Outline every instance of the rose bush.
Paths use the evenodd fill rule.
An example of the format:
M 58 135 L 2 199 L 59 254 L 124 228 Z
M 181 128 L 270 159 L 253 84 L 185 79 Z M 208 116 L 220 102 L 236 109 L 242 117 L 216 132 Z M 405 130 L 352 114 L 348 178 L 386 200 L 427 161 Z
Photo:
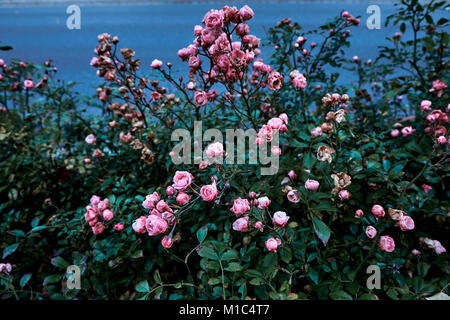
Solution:
M 381 47 L 378 59 L 364 62 L 360 57 L 346 58 L 345 49 L 350 46 L 351 32 L 361 21 L 346 10 L 316 30 L 304 31 L 300 25 L 285 18 L 269 31 L 264 49 L 261 40 L 251 34 L 252 9 L 248 6 L 211 9 L 193 30 L 193 42 L 177 52 L 189 69 L 188 75 L 175 75 L 172 64 L 155 59 L 150 66 L 143 66 L 131 48 L 121 48 L 118 37 L 104 33 L 100 35 L 91 64 L 104 81 L 93 98 L 75 96 L 72 85 L 53 81 L 51 63 L 41 66 L 14 61 L 10 67 L 1 62 L 2 124 L 0 133 L 2 194 L 1 220 L 3 255 L 0 270 L 3 298 L 104 299 L 421 299 L 440 292 L 448 293 L 449 267 L 447 254 L 449 207 L 447 182 L 449 171 L 448 117 L 450 110 L 447 85 L 449 78 L 447 18 L 435 19 L 435 13 L 445 8 L 445 2 L 419 3 L 415 0 L 401 0 L 397 13 L 386 19 L 401 30 L 391 37 L 391 46 Z M 261 174 L 262 164 L 235 164 L 225 160 L 230 150 L 224 141 L 209 141 L 200 146 L 205 155 L 188 152 L 185 164 L 174 164 L 177 152 L 170 137 L 178 127 L 194 133 L 196 121 L 201 121 L 204 128 L 255 130 L 253 143 L 281 159 L 275 174 Z M 366 268 L 376 264 L 382 271 L 382 289 L 369 290 L 366 285 Z M 81 267 L 81 290 L 66 289 L 66 267 L 73 264 Z M 105 116 L 97 118 L 83 114 L 79 104 L 102 108 Z M 357 81 L 339 84 L 340 69 L 355 72 Z M 269 61 L 261 59 L 262 51 L 273 52 Z M 323 39 L 316 43 L 307 38 Z M 231 151 L 240 153 L 237 145 Z

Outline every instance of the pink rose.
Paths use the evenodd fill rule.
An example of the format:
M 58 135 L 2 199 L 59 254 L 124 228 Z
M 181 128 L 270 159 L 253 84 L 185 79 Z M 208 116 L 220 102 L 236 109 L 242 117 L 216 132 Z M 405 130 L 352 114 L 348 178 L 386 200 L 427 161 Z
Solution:
M 161 68 L 162 64 L 162 61 L 158 60 L 159 59 L 154 59 L 151 64 L 151 66 L 153 69 L 157 69 Z
M 415 249 L 414 249 L 410 252 L 414 255 L 417 256 L 421 254 L 421 252 L 419 250 Z
M 220 10 L 209 10 L 204 17 L 202 22 L 206 25 L 207 28 L 212 29 L 217 29 L 222 27 L 223 23 L 224 16 L 224 12 Z
M 122 231 L 124 228 L 124 224 L 122 223 L 119 223 L 115 224 L 113 228 L 117 231 Z
M 374 227 L 370 226 L 368 226 L 365 231 L 368 238 L 372 239 L 376 236 L 377 232 L 377 231 Z
M 247 199 L 243 199 L 239 197 L 240 198 L 235 199 L 232 208 L 229 210 L 231 211 L 237 216 L 239 216 L 248 212 L 249 210 L 250 212 L 250 205 L 248 200 Z
M 254 13 L 252 9 L 249 6 L 245 5 L 239 10 L 239 15 L 242 21 L 247 21 L 253 18 L 254 17 Z
M 380 249 L 387 252 L 391 252 L 394 251 L 395 247 L 395 243 L 393 239 L 391 237 L 387 236 L 381 236 L 380 240 L 379 241 L 379 245 Z
M 426 195 L 428 195 L 428 193 L 431 189 L 432 191 L 432 187 L 428 185 L 424 184 L 423 183 L 422 187 Z
M 165 248 L 167 249 L 171 248 L 172 244 L 173 244 L 172 237 L 166 236 L 164 236 L 161 241 L 161 245 Z
M 315 127 L 317 128 L 313 128 L 311 131 L 311 135 L 315 137 L 321 136 L 323 132 L 321 127 Z
M 135 221 L 132 225 L 133 230 L 136 232 L 140 233 L 144 233 L 146 228 L 146 221 L 147 217 L 146 216 L 142 216 L 135 220 Z
M 200 194 L 204 201 L 212 201 L 216 199 L 218 192 L 216 185 L 216 184 L 215 180 L 212 184 L 202 186 L 201 191 L 200 189 Z
M 440 144 L 445 144 L 447 142 L 447 138 L 446 140 L 445 136 L 440 136 L 437 138 L 437 142 Z
M 271 149 L 272 154 L 276 156 L 280 156 L 282 152 L 281 148 L 280 148 L 276 146 L 272 146 Z
M 355 218 L 361 218 L 364 214 L 363 210 L 359 209 L 357 210 L 356 210 L 355 214 Z
M 414 131 L 417 131 L 410 126 L 406 126 L 408 127 L 404 127 L 401 131 L 404 137 L 411 135 Z
M 91 159 L 89 158 L 85 158 L 84 161 L 85 164 L 90 164 L 91 163 Z
M 104 226 L 102 222 L 99 222 L 95 224 L 92 228 L 92 232 L 96 235 L 101 234 L 104 230 Z
M 243 217 L 238 219 L 233 223 L 233 230 L 243 232 L 247 230 L 249 222 L 249 218 L 247 217 Z
M 305 183 L 305 188 L 308 190 L 315 190 L 313 191 L 317 190 L 320 184 L 318 181 L 310 179 L 308 179 Z
M 181 192 L 177 195 L 176 200 L 179 205 L 183 205 L 189 202 L 190 198 L 188 194 Z
M 445 246 L 444 248 L 438 240 L 433 240 L 433 245 L 435 253 L 439 255 L 446 252 Z
M 292 169 L 290 172 L 289 170 L 288 177 L 293 180 L 297 177 L 294 171 Z
M 206 105 L 207 101 L 207 94 L 205 91 L 199 90 L 195 92 L 194 97 L 195 102 L 197 105 L 198 106 L 202 106 Z
M 114 217 L 114 213 L 111 210 L 107 209 L 105 210 L 104 210 L 102 214 L 104 219 L 107 221 L 109 221 Z
M 274 130 L 279 130 L 283 124 L 283 120 L 282 120 L 279 118 L 275 117 L 271 119 L 266 123 Z
M 400 227 L 402 231 L 413 230 L 415 226 L 414 221 L 410 216 L 403 215 L 398 222 Z
M 283 81 L 283 76 L 279 73 L 277 71 L 273 70 L 269 75 L 267 80 L 268 86 L 270 90 L 278 90 L 282 87 Z
M 257 194 L 255 192 L 251 191 L 250 193 L 249 191 L 249 198 L 253 199 L 256 198 Z
M 280 114 L 278 118 L 279 118 L 286 124 L 288 124 L 288 115 L 285 113 L 281 113 L 283 114 Z
M 221 155 L 225 152 L 223 148 L 223 144 L 219 142 L 216 142 L 209 145 L 208 146 L 206 150 L 206 155 L 211 158 L 213 158 Z
M 396 137 L 399 136 L 400 132 L 398 129 L 395 129 L 391 131 L 390 134 L 392 137 Z
M 169 205 L 164 200 L 160 200 L 156 205 L 156 209 L 160 212 L 171 211 L 171 209 Z
M 421 111 L 429 111 L 431 108 L 432 102 L 428 100 L 422 100 L 420 104 L 420 107 Z
M 266 239 L 265 245 L 268 250 L 268 251 L 277 252 L 277 248 L 281 245 L 281 240 L 272 237 L 267 240 Z
M 34 84 L 31 80 L 25 80 L 24 82 L 24 86 L 26 90 L 34 88 L 35 85 Z
M 93 134 L 89 134 L 85 139 L 85 141 L 87 144 L 94 145 L 96 144 L 96 138 Z
M 100 201 L 97 206 L 97 207 L 99 211 L 103 211 L 108 208 L 108 204 L 107 202 L 103 200 L 104 201 Z
M 0 263 L 0 273 L 3 273 L 8 274 L 12 271 L 12 267 L 11 264 L 7 263 Z
M 347 190 L 341 190 L 338 194 L 338 195 L 341 200 L 345 200 L 348 199 L 350 194 L 349 193 Z
M 276 225 L 280 227 L 284 227 L 288 221 L 290 217 L 286 215 L 286 213 L 282 211 L 278 211 L 274 213 L 273 217 L 273 221 Z
M 263 232 L 264 226 L 262 222 L 261 221 L 257 221 L 254 225 L 254 228 L 260 230 L 258 231 Z
M 299 74 L 294 77 L 294 79 L 292 79 L 292 83 L 293 85 L 296 89 L 305 88 L 307 84 L 306 79 L 303 75 L 299 73 Z
M 173 187 L 178 190 L 182 191 L 186 189 L 191 185 L 193 178 L 192 174 L 186 171 L 176 171 L 176 172 L 173 178 L 173 183 L 174 181 Z
M 146 220 L 145 222 L 145 226 L 149 236 L 155 236 L 165 232 L 168 228 L 168 224 L 167 221 L 155 215 L 149 215 Z
M 169 196 L 171 196 L 175 194 L 175 190 L 172 186 L 168 186 L 166 189 L 166 194 Z
M 262 197 L 257 199 L 258 204 L 258 208 L 261 209 L 265 209 L 270 205 L 271 201 L 268 197 Z
M 373 214 L 377 219 L 385 216 L 385 212 L 382 206 L 381 206 L 377 204 L 372 207 L 371 211 Z
M 94 195 L 90 198 L 90 202 L 92 206 L 94 206 L 99 205 L 97 204 L 101 201 L 100 197 L 99 197 L 95 195 Z

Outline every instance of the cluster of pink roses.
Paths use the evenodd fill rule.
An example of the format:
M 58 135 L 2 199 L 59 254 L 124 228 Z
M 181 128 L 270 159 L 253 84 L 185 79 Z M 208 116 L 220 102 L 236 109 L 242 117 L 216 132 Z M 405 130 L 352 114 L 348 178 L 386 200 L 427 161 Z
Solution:
M 447 114 L 442 111 L 438 109 L 434 109 L 426 117 L 426 123 L 427 125 L 424 131 L 428 134 L 435 136 L 439 144 L 443 144 L 447 143 L 447 138 L 445 137 L 447 133 L 447 129 L 444 124 L 449 122 L 449 118 Z M 424 112 L 430 110 L 431 103 L 423 103 L 428 100 L 421 101 L 421 108 Z
M 390 133 L 391 136 L 395 138 L 396 137 L 400 135 L 400 131 L 404 138 L 405 137 L 406 137 L 413 134 L 416 130 L 410 126 L 408 126 L 402 127 L 404 126 L 400 123 L 396 123 L 395 125 L 394 123 L 394 128 Z M 401 131 L 398 129 L 402 128 Z
M 93 195 L 90 200 L 90 204 L 86 208 L 85 218 L 86 222 L 88 222 L 92 229 L 92 232 L 96 235 L 103 233 L 105 227 L 103 222 L 99 221 L 99 218 L 102 217 L 106 221 L 110 221 L 114 218 L 114 214 L 110 207 L 110 201 L 106 198 L 102 200 L 99 196 Z M 123 230 L 124 226 L 122 223 L 117 223 L 119 224 L 114 225 L 114 229 L 118 231 Z
M 267 124 L 263 125 L 260 129 L 254 142 L 259 146 L 266 142 L 272 142 L 273 136 L 279 132 L 283 133 L 287 132 L 288 117 L 286 113 L 282 113 L 277 117 L 272 118 L 268 120 Z M 281 149 L 274 145 L 271 149 L 272 153 L 276 155 L 281 155 Z
M 434 81 L 433 81 L 432 85 L 432 89 L 430 89 L 430 92 L 435 92 L 438 98 L 439 98 L 442 96 L 444 89 L 448 88 L 447 87 L 447 84 L 444 82 L 438 79 Z
M 96 143 L 96 137 L 92 134 L 88 134 L 90 135 L 86 136 L 85 141 L 87 144 L 92 145 L 94 146 Z M 92 157 L 97 158 L 102 157 L 105 155 L 100 149 L 97 148 L 93 150 Z M 86 158 L 85 157 L 84 162 L 88 164 L 91 163 L 91 159 L 90 158 Z
M 194 99 L 197 106 L 203 106 L 209 101 L 214 101 L 218 94 L 217 90 L 207 90 L 217 81 L 234 83 L 243 78 L 251 62 L 254 61 L 253 66 L 254 70 L 250 77 L 250 83 L 264 87 L 267 85 L 272 91 L 281 88 L 283 77 L 277 72 L 271 69 L 269 65 L 264 64 L 262 59 L 255 59 L 260 53 L 260 39 L 250 34 L 250 28 L 246 22 L 253 18 L 254 14 L 251 8 L 246 5 L 239 10 L 235 7 L 224 6 L 221 10 L 211 10 L 206 13 L 202 21 L 203 25 L 195 25 L 194 32 L 195 39 L 192 44 L 178 51 L 178 56 L 184 61 L 188 62 L 190 69 L 187 90 L 195 90 Z M 207 57 L 211 66 L 208 71 L 203 71 L 201 56 Z M 203 78 L 204 90 L 197 89 L 196 74 Z M 233 41 L 232 31 L 234 31 L 241 41 Z M 160 68 L 162 64 L 158 63 L 152 67 Z M 266 82 L 260 76 L 267 76 Z

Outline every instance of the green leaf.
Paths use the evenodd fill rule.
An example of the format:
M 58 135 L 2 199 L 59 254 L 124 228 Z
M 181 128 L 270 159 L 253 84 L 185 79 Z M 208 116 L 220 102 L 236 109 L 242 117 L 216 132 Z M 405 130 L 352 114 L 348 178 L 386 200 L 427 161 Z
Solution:
M 211 248 L 207 247 L 203 247 L 198 251 L 200 252 L 198 254 L 202 257 L 207 258 L 213 260 L 219 260 L 217 253 Z
M 4 259 L 8 256 L 14 252 L 15 252 L 19 245 L 19 243 L 14 243 L 16 244 L 13 244 L 9 246 L 4 249 L 2 259 Z
M 227 261 L 228 260 L 239 259 L 239 257 L 238 253 L 234 250 L 230 250 L 226 252 L 221 256 L 221 260 Z
M 315 217 L 314 216 L 312 220 L 313 222 L 313 226 L 316 234 L 325 246 L 330 238 L 331 232 L 327 225 L 324 223 L 319 219 Z
M 26 273 L 28 274 L 24 274 L 20 280 L 20 287 L 23 288 L 28 282 L 32 276 L 32 273 Z
M 230 262 L 232 263 L 229 263 L 228 267 L 227 267 L 223 269 L 231 272 L 235 272 L 240 271 L 242 270 L 242 266 L 239 264 L 235 262 Z
M 205 239 L 207 235 L 208 231 L 208 228 L 205 226 L 201 227 L 197 232 L 196 235 L 199 242 L 202 243 Z
M 26 234 L 21 230 L 15 229 L 17 230 L 14 230 L 8 231 L 9 234 L 20 237 L 26 237 Z
M 341 290 L 333 292 L 330 296 L 332 300 L 353 300 L 353 298 L 346 292 Z
M 59 268 L 66 269 L 69 265 L 69 264 L 66 260 L 59 256 L 57 256 L 51 260 L 52 265 L 53 265 Z
M 318 284 L 318 276 L 319 278 L 317 271 L 313 270 L 315 269 L 310 268 L 308 272 L 308 276 L 314 283 Z
M 157 284 L 162 284 L 161 276 L 160 275 L 158 270 L 156 270 L 154 274 L 154 279 Z
M 138 292 L 149 292 L 150 290 L 149 284 L 147 280 L 144 280 L 140 282 L 135 286 L 135 290 Z
M 33 228 L 27 233 L 30 233 L 40 231 L 48 228 L 48 226 L 37 226 Z

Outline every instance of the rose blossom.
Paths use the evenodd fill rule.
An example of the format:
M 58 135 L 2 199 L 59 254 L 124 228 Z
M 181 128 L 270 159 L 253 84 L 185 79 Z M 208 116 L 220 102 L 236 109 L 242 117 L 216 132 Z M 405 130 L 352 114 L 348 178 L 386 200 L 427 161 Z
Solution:
M 292 170 L 288 172 L 288 177 L 293 180 L 296 179 L 297 176 L 296 175 L 294 171 Z
M 189 202 L 190 198 L 188 194 L 181 192 L 177 195 L 176 199 L 177 203 L 181 205 L 183 205 Z
M 197 105 L 198 106 L 202 106 L 206 105 L 207 101 L 207 94 L 205 91 L 199 90 L 195 92 L 194 97 L 195 102 Z
M 293 86 L 297 89 L 302 88 L 302 89 L 306 87 L 307 84 L 306 79 L 303 74 L 298 73 L 300 74 L 296 75 L 292 81 Z
M 420 104 L 420 107 L 421 111 L 429 111 L 431 108 L 432 102 L 428 100 L 422 100 Z
M 417 256 L 421 254 L 421 252 L 419 250 L 415 249 L 414 249 L 410 252 L 414 255 Z
M 439 255 L 446 252 L 445 246 L 444 248 L 438 240 L 433 240 L 433 244 L 435 253 Z
M 135 221 L 132 225 L 133 230 L 136 232 L 140 233 L 144 233 L 146 228 L 146 221 L 147 217 L 146 216 L 142 216 L 135 220 Z
M 124 224 L 122 223 L 119 223 L 115 224 L 113 228 L 117 231 L 122 231 L 124 228 Z
M 109 221 L 114 217 L 114 213 L 111 210 L 107 209 L 105 210 L 104 210 L 102 214 L 104 219 L 107 221 Z
M 377 204 L 376 204 L 372 207 L 371 211 L 373 214 L 377 219 L 385 216 L 385 212 L 383 208 L 383 207 Z
M 339 198 L 343 200 L 344 200 L 348 199 L 350 194 L 349 193 L 347 190 L 341 190 L 338 194 Z
M 391 252 L 394 251 L 395 247 L 395 243 L 393 239 L 391 237 L 387 236 L 381 236 L 380 240 L 379 241 L 379 245 L 380 249 L 387 252 Z
M 233 223 L 233 230 L 243 232 L 248 228 L 249 218 L 247 217 L 243 217 L 238 219 Z
M 417 131 L 410 126 L 406 126 L 408 127 L 404 127 L 401 131 L 404 137 L 411 135 L 414 131 Z
M 329 163 L 333 162 L 332 161 L 332 156 L 335 152 L 336 151 L 332 148 L 328 147 L 324 145 L 320 145 L 317 152 L 317 159 L 320 161 L 326 161 Z
M 216 199 L 218 192 L 216 185 L 216 184 L 215 180 L 212 184 L 202 186 L 201 191 L 200 189 L 200 194 L 204 201 L 212 201 Z
M 174 195 L 175 191 L 175 189 L 171 186 L 167 186 L 166 190 L 166 194 L 169 196 L 170 196 Z
M 260 209 L 264 209 L 268 207 L 270 205 L 271 201 L 268 197 L 262 197 L 257 199 L 258 204 L 258 208 Z
M 401 217 L 399 221 L 399 225 L 402 231 L 413 230 L 415 226 L 414 221 L 410 216 L 407 216 L 405 215 Z
M 311 135 L 315 137 L 321 136 L 323 132 L 322 133 L 322 128 L 320 127 L 315 127 L 317 128 L 313 128 L 311 131 Z
M 253 18 L 254 17 L 254 13 L 252 9 L 247 5 L 244 5 L 239 11 L 239 15 L 242 21 L 247 21 Z
M 206 150 L 206 155 L 211 158 L 213 158 L 223 154 L 225 152 L 223 148 L 223 144 L 219 142 L 216 142 L 209 145 L 208 146 Z
M 359 209 L 357 210 L 356 210 L 355 214 L 355 218 L 361 218 L 364 214 L 363 210 Z
M 95 224 L 92 228 L 92 232 L 96 235 L 101 234 L 104 230 L 104 226 L 102 222 L 99 222 Z
M 279 115 L 278 118 L 279 118 L 286 124 L 288 124 L 288 115 L 285 113 L 283 113 Z
M 260 230 L 258 231 L 263 232 L 264 226 L 262 222 L 261 221 L 257 221 L 254 225 L 254 228 Z
M 154 69 L 159 69 L 162 65 L 162 61 L 158 60 L 159 59 L 154 59 L 151 64 L 151 67 Z
M 24 86 L 26 90 L 34 88 L 35 85 L 34 84 L 31 80 L 25 80 L 24 82 Z
M 298 195 L 298 191 L 294 189 L 292 190 L 291 190 L 287 193 L 287 197 L 290 202 L 294 203 L 298 203 L 300 200 L 299 196 Z
M 440 136 L 437 138 L 437 142 L 440 144 L 445 144 L 447 142 L 447 138 L 446 140 L 445 136 Z
M 396 137 L 399 136 L 400 132 L 399 130 L 395 129 L 391 131 L 390 134 L 392 137 Z
M 267 240 L 266 239 L 265 245 L 268 250 L 268 251 L 277 252 L 277 248 L 281 245 L 281 240 L 272 237 Z
M 174 181 L 173 187 L 178 190 L 184 190 L 188 188 L 192 182 L 193 178 L 192 174 L 186 171 L 176 171 L 176 172 L 173 178 L 173 183 Z
M 426 195 L 428 195 L 428 193 L 431 189 L 432 191 L 432 187 L 428 185 L 424 184 L 423 183 L 422 187 Z
M 237 216 L 239 216 L 246 213 L 250 210 L 250 205 L 248 200 L 247 199 L 243 199 L 239 197 L 240 198 L 235 199 L 232 208 L 229 210 L 231 211 Z
M 372 239 L 376 236 L 377 232 L 377 231 L 374 227 L 370 226 L 369 225 L 366 229 L 365 234 L 366 232 L 367 238 L 368 236 L 371 240 Z
M 100 197 L 99 197 L 95 195 L 94 195 L 90 198 L 90 202 L 92 206 L 94 206 L 99 205 L 97 204 L 101 201 Z
M 168 224 L 167 221 L 155 215 L 149 215 L 146 220 L 145 222 L 145 226 L 149 236 L 155 236 L 165 232 L 168 228 Z
M 86 143 L 91 145 L 95 145 L 96 141 L 96 137 L 92 134 L 89 134 L 85 139 L 85 141 Z
M 277 226 L 284 227 L 288 221 L 290 217 L 286 215 L 286 213 L 282 211 L 278 211 L 274 213 L 273 217 L 273 221 Z
M 283 124 L 283 120 L 279 118 L 275 117 L 273 118 L 271 118 L 267 123 L 267 125 L 271 127 L 274 130 L 279 130 Z
M 10 263 L 0 263 L 0 273 L 3 273 L 8 274 L 12 271 L 12 267 Z
M 305 188 L 308 190 L 315 190 L 313 191 L 317 190 L 320 184 L 318 181 L 310 179 L 308 179 L 305 183 Z
M 204 23 L 207 28 L 212 29 L 217 29 L 222 27 L 223 23 L 224 15 L 223 11 L 219 10 L 215 10 L 213 9 L 208 12 L 205 15 L 202 22 Z M 198 29 L 197 32 L 198 34 Z
M 161 244 L 164 248 L 169 249 L 172 245 L 173 244 L 172 237 L 166 236 L 164 236 L 161 241 Z
M 283 76 L 279 73 L 277 71 L 273 70 L 269 75 L 267 80 L 269 89 L 272 90 L 278 90 L 282 87 L 283 81 Z

